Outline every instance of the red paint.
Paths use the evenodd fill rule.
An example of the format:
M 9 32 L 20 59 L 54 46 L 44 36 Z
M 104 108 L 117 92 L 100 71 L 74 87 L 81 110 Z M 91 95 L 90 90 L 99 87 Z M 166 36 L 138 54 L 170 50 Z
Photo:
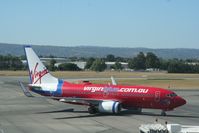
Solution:
M 87 98 L 97 100 L 110 100 L 119 101 L 122 105 L 123 108 L 144 108 L 161 109 L 166 111 L 171 110 L 172 110 L 177 107 L 185 104 L 186 102 L 184 99 L 178 96 L 172 97 L 168 97 L 167 95 L 175 92 L 173 92 L 173 91 L 160 88 L 143 86 L 128 86 L 118 85 L 98 84 L 93 84 L 91 83 L 87 84 L 83 83 L 79 84 L 75 84 L 66 82 L 64 82 L 62 88 L 62 97 L 70 97 Z
M 36 84 L 39 80 L 40 82 L 39 83 L 41 84 L 41 80 L 43 76 L 45 76 L 48 72 L 48 71 L 45 67 L 45 69 L 41 71 L 37 71 L 37 68 L 39 64 L 37 63 L 39 62 L 37 62 L 34 68 L 34 70 L 31 70 L 30 75 L 31 73 L 32 84 Z

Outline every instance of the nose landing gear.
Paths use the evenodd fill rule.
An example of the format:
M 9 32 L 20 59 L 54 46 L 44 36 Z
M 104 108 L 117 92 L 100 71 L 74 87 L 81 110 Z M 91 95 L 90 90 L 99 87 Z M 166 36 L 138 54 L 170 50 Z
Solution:
M 167 115 L 165 111 L 163 110 L 162 109 L 161 116 L 166 116 Z

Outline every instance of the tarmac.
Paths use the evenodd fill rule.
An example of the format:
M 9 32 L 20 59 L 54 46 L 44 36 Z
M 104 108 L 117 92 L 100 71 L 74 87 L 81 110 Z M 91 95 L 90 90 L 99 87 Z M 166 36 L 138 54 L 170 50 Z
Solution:
M 176 91 L 177 94 L 181 96 L 187 100 L 187 104 L 172 111 L 167 112 L 167 116 L 160 116 L 160 110 L 143 109 L 143 113 L 139 115 L 132 112 L 124 110 L 120 115 L 102 114 L 94 115 L 90 115 L 87 111 L 87 107 L 83 106 L 67 104 L 56 101 L 39 96 L 38 97 L 30 98 L 25 97 L 18 84 L 19 80 L 27 83 L 29 78 L 27 77 L 11 77 L 1 76 L 0 79 L 0 133 L 61 133 L 65 132 L 70 133 L 96 133 L 94 132 L 103 133 L 139 133 L 138 127 L 142 124 L 151 123 L 155 123 L 156 118 L 161 124 L 164 124 L 166 120 L 169 123 L 176 123 L 186 125 L 199 125 L 199 90 L 183 91 Z

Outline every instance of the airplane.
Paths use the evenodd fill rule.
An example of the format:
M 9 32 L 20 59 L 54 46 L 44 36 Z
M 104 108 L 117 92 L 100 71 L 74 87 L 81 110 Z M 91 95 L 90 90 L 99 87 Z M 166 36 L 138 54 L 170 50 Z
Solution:
M 27 60 L 29 70 L 30 84 L 27 84 L 28 88 L 25 87 L 22 82 L 19 82 L 22 89 L 24 93 L 27 97 L 35 97 L 31 93 L 33 92 L 41 95 L 45 97 L 62 102 L 67 103 L 80 105 L 84 105 L 88 106 L 88 111 L 90 114 L 103 113 L 119 114 L 123 108 L 125 109 L 137 111 L 137 113 L 142 113 L 143 108 L 153 109 L 157 109 L 162 110 L 161 113 L 162 116 L 166 116 L 166 111 L 170 111 L 175 109 L 175 108 L 186 104 L 186 100 L 179 96 L 173 91 L 161 88 L 145 86 L 135 85 L 136 86 L 118 85 L 113 77 L 111 77 L 112 83 L 104 84 L 94 84 L 88 81 L 84 81 L 81 83 L 73 83 L 59 79 L 51 75 L 50 73 L 33 50 L 31 46 L 24 46 L 25 53 Z

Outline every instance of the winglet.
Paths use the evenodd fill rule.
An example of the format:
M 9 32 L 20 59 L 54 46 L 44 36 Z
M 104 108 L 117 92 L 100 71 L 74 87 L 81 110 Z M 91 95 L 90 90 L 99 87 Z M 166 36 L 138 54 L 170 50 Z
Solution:
M 23 83 L 19 81 L 19 83 L 24 94 L 28 97 L 34 97 L 29 91 L 23 84 Z
M 114 78 L 115 77 L 111 76 L 112 85 L 117 85 L 117 83 Z

